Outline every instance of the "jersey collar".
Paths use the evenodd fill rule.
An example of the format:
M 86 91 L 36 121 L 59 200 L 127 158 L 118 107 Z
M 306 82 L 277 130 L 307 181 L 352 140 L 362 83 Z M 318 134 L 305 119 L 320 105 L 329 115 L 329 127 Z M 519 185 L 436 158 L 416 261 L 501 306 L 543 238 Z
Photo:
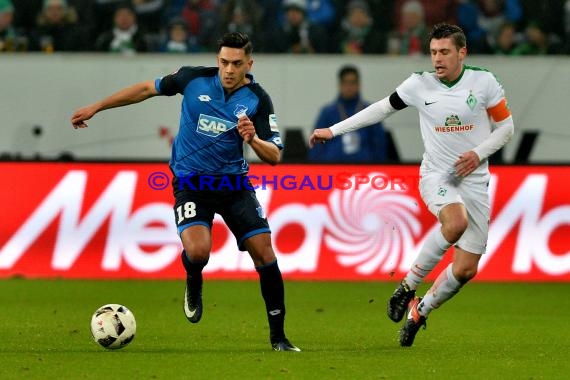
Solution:
M 453 81 L 440 80 L 441 84 L 442 83 L 449 88 L 453 87 L 454 85 L 460 81 L 465 71 L 465 65 L 463 65 L 462 68 L 460 75 Z
M 240 91 L 243 87 L 247 87 L 255 83 L 255 81 L 253 75 L 246 73 L 246 79 L 247 77 L 250 81 L 249 83 L 245 84 L 234 91 L 228 94 L 224 88 L 221 82 L 221 80 L 219 74 L 216 76 L 216 80 L 217 84 L 221 90 L 225 101 L 227 101 L 235 94 Z

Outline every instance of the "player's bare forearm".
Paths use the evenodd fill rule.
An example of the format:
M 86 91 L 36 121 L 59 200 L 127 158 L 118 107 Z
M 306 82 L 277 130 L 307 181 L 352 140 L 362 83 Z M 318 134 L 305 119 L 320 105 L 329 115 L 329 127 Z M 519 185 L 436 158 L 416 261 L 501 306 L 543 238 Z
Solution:
M 249 143 L 252 148 L 258 157 L 263 161 L 272 165 L 276 165 L 280 162 L 281 158 L 281 153 L 278 147 L 273 143 L 262 140 L 256 136 L 254 136 Z
M 71 118 L 71 122 L 75 129 L 88 127 L 85 121 L 90 119 L 97 113 L 104 110 L 123 106 L 140 102 L 158 94 L 154 86 L 154 81 L 147 81 L 138 83 L 120 90 L 117 92 L 99 101 L 81 108 L 76 111 Z
M 104 99 L 99 102 L 100 111 L 107 109 L 119 107 L 140 102 L 158 94 L 155 88 L 154 81 L 148 81 L 144 82 L 141 82 L 125 88 Z

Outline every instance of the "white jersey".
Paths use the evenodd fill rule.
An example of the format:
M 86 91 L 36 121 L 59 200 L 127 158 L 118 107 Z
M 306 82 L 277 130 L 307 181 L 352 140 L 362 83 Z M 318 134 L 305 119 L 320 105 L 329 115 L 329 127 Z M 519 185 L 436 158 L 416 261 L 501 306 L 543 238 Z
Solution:
M 503 88 L 492 73 L 480 68 L 465 65 L 462 73 L 458 79 L 452 83 L 445 84 L 439 80 L 434 72 L 414 73 L 396 88 L 396 92 L 406 105 L 416 107 L 419 113 L 420 127 L 425 150 L 420 171 L 425 172 L 433 171 L 445 173 L 454 173 L 454 164 L 462 153 L 469 151 L 484 141 L 491 134 L 491 122 L 487 110 L 499 104 L 505 98 Z M 471 175 L 488 175 L 488 163 L 486 159 Z

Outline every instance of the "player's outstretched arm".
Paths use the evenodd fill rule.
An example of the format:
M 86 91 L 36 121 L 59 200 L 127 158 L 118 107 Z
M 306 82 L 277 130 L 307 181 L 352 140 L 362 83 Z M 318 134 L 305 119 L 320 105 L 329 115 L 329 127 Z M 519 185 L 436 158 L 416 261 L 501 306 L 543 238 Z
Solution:
M 140 102 L 158 94 L 153 81 L 145 81 L 133 85 L 120 90 L 117 92 L 97 102 L 81 108 L 75 111 L 71 118 L 71 123 L 75 129 L 87 127 L 86 121 L 92 118 L 97 113 L 104 110 L 123 106 Z
M 317 129 L 311 134 L 309 141 L 309 146 L 312 147 L 317 143 L 323 143 L 331 139 L 336 136 L 362 128 L 379 123 L 396 111 L 404 108 L 407 106 L 400 100 L 404 107 L 395 108 L 391 103 L 391 98 L 395 96 L 392 95 L 374 103 L 348 118 L 335 124 L 329 128 Z

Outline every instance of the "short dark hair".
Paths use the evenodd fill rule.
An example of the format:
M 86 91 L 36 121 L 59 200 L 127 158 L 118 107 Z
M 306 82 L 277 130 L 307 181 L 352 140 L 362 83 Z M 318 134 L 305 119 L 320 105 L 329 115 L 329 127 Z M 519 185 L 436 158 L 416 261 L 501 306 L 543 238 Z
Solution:
M 437 23 L 433 28 L 429 35 L 429 41 L 431 42 L 432 39 L 438 39 L 450 38 L 458 49 L 466 47 L 466 37 L 462 29 L 458 26 L 445 23 Z
M 240 32 L 230 32 L 223 35 L 217 42 L 218 46 L 218 53 L 222 47 L 227 47 L 234 48 L 243 49 L 246 55 L 250 55 L 253 51 L 253 47 L 252 43 L 247 34 Z
M 344 65 L 339 69 L 338 74 L 338 81 L 342 81 L 346 75 L 350 74 L 354 74 L 357 78 L 358 79 L 360 79 L 360 76 L 359 71 L 357 67 L 353 65 Z

